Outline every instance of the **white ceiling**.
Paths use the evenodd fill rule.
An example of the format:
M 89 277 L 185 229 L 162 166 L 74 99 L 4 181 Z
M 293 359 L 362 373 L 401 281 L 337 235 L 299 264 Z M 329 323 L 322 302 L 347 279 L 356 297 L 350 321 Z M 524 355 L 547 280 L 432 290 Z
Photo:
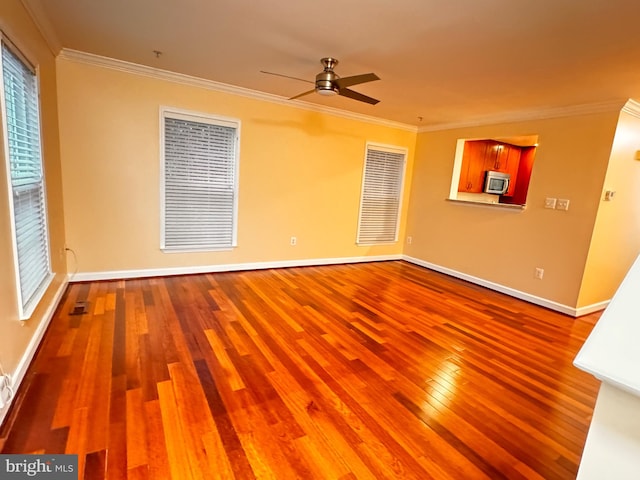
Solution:
M 444 124 L 480 122 L 493 118 L 516 116 L 527 112 L 640 99 L 640 0 L 325 0 L 321 2 L 277 0 L 22 0 L 39 24 L 55 53 L 62 47 L 141 64 L 290 98 L 313 87 L 303 82 L 259 73 L 262 69 L 311 80 L 321 70 L 320 57 L 331 56 L 341 61 L 335 70 L 341 77 L 374 71 L 382 80 L 351 88 L 381 101 L 374 106 L 339 97 L 305 96 L 305 101 L 426 128 Z M 158 59 L 152 51 L 162 51 Z

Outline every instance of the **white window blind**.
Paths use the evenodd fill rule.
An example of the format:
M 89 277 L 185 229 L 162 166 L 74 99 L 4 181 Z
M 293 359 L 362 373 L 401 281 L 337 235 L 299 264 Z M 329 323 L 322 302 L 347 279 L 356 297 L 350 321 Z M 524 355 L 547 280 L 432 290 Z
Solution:
M 163 250 L 193 251 L 229 248 L 236 246 L 238 143 L 239 133 L 239 122 L 224 120 L 210 117 L 163 111 L 164 156 L 163 163 L 163 225 L 162 246 Z
M 406 155 L 404 150 L 368 145 L 366 152 L 357 239 L 357 244 L 371 244 L 392 243 L 397 242 L 401 199 L 403 183 L 405 159 Z
M 2 46 L 2 100 L 5 149 L 8 159 L 8 171 L 11 184 L 10 205 L 12 210 L 14 241 L 19 291 L 20 316 L 23 320 L 30 316 L 41 297 L 51 277 L 45 197 L 45 186 L 42 163 L 40 136 L 40 127 L 37 79 L 33 69 L 3 41 Z

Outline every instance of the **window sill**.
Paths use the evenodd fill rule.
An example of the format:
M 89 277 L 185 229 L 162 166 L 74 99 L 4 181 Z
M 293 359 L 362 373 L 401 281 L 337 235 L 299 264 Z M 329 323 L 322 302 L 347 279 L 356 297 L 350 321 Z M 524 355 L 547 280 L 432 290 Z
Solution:
M 47 290 L 51 284 L 55 276 L 52 272 L 49 272 L 37 289 L 30 300 L 24 305 L 19 307 L 19 320 L 24 321 L 29 320 L 43 298 Z
M 525 210 L 526 205 L 522 205 L 510 204 L 483 202 L 466 200 L 462 200 L 450 198 L 446 198 L 445 200 L 453 203 L 474 206 L 494 208 L 513 210 Z

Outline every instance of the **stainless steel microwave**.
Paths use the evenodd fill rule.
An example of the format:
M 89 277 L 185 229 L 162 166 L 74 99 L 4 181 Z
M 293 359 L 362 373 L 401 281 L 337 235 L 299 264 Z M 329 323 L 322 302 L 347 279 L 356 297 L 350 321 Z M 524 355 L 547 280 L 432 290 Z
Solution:
M 484 189 L 484 193 L 495 194 L 502 195 L 506 193 L 509 187 L 510 179 L 510 174 L 496 171 L 487 171 L 486 173 Z

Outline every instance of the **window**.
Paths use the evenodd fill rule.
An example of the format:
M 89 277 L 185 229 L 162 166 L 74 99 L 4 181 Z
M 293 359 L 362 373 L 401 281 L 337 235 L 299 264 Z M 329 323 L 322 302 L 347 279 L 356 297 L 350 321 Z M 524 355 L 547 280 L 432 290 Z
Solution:
M 1 91 L 4 145 L 5 154 L 7 158 L 7 176 L 10 182 L 9 201 L 12 218 L 12 227 L 16 273 L 19 299 L 19 312 L 21 320 L 29 318 L 50 282 L 52 277 L 50 263 L 45 195 L 45 185 L 42 162 L 41 149 L 38 86 L 35 71 L 23 58 L 15 48 L 3 39 L 1 60 L 2 66 L 2 87 Z
M 237 181 L 240 121 L 220 118 L 194 113 L 163 109 L 161 113 L 162 121 L 162 219 L 161 248 L 166 251 L 192 251 L 226 249 L 236 246 L 237 216 Z
M 368 144 L 366 152 L 357 239 L 357 244 L 376 244 L 397 242 L 401 200 L 404 177 L 406 154 L 406 150 L 392 147 Z

